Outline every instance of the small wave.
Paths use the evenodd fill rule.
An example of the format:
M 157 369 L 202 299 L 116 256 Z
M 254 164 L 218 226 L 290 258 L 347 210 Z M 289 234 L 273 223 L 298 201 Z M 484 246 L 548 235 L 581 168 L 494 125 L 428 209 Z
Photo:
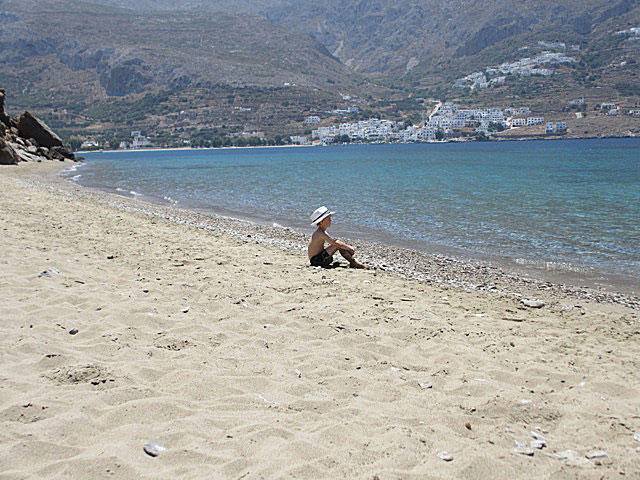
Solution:
M 530 266 L 543 269 L 554 272 L 570 272 L 584 274 L 589 273 L 592 269 L 589 267 L 572 264 L 567 262 L 536 260 L 531 259 L 518 258 L 514 260 L 517 265 Z
M 139 193 L 132 190 L 133 191 L 128 192 L 135 197 L 137 196 L 141 196 L 142 194 Z
M 121 192 L 125 192 L 126 190 L 119 187 L 118 188 L 117 186 L 116 191 Z
M 73 181 L 77 181 L 82 175 L 80 174 L 78 174 L 76 175 L 71 178 Z
M 170 203 L 170 204 L 175 205 L 179 202 L 168 196 L 164 196 L 163 199 Z

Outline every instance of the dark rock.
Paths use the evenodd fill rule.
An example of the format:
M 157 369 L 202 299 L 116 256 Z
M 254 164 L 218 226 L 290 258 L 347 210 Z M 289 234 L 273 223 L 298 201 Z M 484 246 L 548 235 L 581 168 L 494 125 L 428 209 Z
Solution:
M 17 148 L 13 147 L 16 152 L 19 158 L 19 160 L 27 162 L 40 162 L 44 159 L 43 158 L 36 155 L 30 153 L 24 150 Z
M 64 147 L 61 146 L 51 147 L 49 154 L 50 153 L 51 158 L 59 160 L 70 159 L 74 159 L 75 155 L 70 151 Z
M 34 138 L 39 146 L 52 147 L 62 146 L 62 140 L 42 121 L 28 112 L 24 112 L 20 117 L 18 123 L 18 130 L 23 137 L 28 138 Z
M 0 165 L 13 165 L 18 164 L 19 158 L 15 150 L 2 139 L 0 139 Z
M 0 89 L 0 125 L 5 124 L 3 125 L 10 126 L 10 120 L 9 116 L 5 113 L 4 107 L 5 97 L 5 91 L 4 89 Z
M 75 335 L 80 331 L 76 328 L 72 328 L 69 332 L 70 335 Z

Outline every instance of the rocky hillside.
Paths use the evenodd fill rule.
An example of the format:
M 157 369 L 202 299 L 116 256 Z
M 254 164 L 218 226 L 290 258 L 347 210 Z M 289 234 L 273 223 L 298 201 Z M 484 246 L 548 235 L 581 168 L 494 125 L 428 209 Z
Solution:
M 285 83 L 325 89 L 329 86 L 353 87 L 360 79 L 336 58 L 321 44 L 307 35 L 279 26 L 260 16 L 222 12 L 208 13 L 190 11 L 177 13 L 156 12 L 147 10 L 129 10 L 69 0 L 8 0 L 0 3 L 0 61 L 5 78 L 16 72 L 28 72 L 32 81 L 20 90 L 58 88 L 93 96 L 122 96 L 172 87 L 182 87 L 206 84 L 281 86 Z
M 640 3 L 636 0 L 597 0 L 541 2 L 533 0 L 454 0 L 446 3 L 439 0 L 346 0 L 338 2 L 334 0 L 238 0 L 231 2 L 216 0 L 139 1 L 127 0 L 92 0 L 92 2 L 145 11 L 187 10 L 191 11 L 237 13 L 267 18 L 273 25 L 314 39 L 351 70 L 393 85 L 413 86 L 447 80 L 453 76 L 470 73 L 475 68 L 516 60 L 523 50 L 540 41 L 549 43 L 560 42 L 577 45 L 595 55 L 606 49 L 612 61 L 629 55 L 630 51 L 612 51 L 614 40 L 610 38 L 615 31 L 636 26 L 640 20 Z
M 11 118 L 5 111 L 5 90 L 0 88 L 0 165 L 9 165 L 16 164 L 22 161 L 29 162 L 40 162 L 44 160 L 58 160 L 62 161 L 66 159 L 75 160 L 74 154 L 64 147 L 62 140 L 43 122 L 29 112 L 25 112 L 19 117 Z
M 585 97 L 593 104 L 609 101 L 631 106 L 640 100 L 640 84 L 637 65 L 640 60 L 640 35 L 616 33 L 640 26 L 640 0 L 558 0 L 550 3 L 531 0 L 393 0 L 83 0 L 0 0 L 0 84 L 12 92 L 13 106 L 37 112 L 67 139 L 74 132 L 81 138 L 97 136 L 116 145 L 136 129 L 158 134 L 168 132 L 170 142 L 181 142 L 199 133 L 203 135 L 263 131 L 268 135 L 302 133 L 304 117 L 355 106 L 343 98 L 358 98 L 357 107 L 363 112 L 414 121 L 421 119 L 417 99 L 451 99 L 467 104 L 505 106 L 526 103 L 541 113 L 565 106 L 572 98 Z M 496 66 L 536 58 L 548 51 L 571 60 L 533 66 L 537 73 L 486 74 Z

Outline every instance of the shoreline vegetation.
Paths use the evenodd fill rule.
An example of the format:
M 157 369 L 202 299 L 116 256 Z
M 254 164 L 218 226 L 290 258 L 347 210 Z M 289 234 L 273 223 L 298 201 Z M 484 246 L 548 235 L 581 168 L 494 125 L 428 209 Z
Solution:
M 58 176 L 67 161 L 6 167 L 0 175 L 1 227 L 5 244 L 0 275 L 4 301 L 0 305 L 2 345 L 0 416 L 0 468 L 9 478 L 114 475 L 123 479 L 185 476 L 196 479 L 249 477 L 258 470 L 263 478 L 373 478 L 434 476 L 438 478 L 592 478 L 640 475 L 640 381 L 639 304 L 624 296 L 569 288 L 507 275 L 485 266 L 461 263 L 441 256 L 428 256 L 431 270 L 421 278 L 407 274 L 427 256 L 406 258 L 406 264 L 372 271 L 309 268 L 300 234 L 232 219 L 156 205 L 81 187 Z M 152 459 L 142 448 L 153 441 L 167 449 Z

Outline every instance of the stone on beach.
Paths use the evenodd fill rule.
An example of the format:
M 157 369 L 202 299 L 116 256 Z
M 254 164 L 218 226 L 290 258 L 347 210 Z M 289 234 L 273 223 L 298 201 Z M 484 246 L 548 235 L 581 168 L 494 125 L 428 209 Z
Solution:
M 544 440 L 532 440 L 530 443 L 531 448 L 538 449 L 542 449 L 547 446 L 546 441 Z
M 607 452 L 600 450 L 594 450 L 588 453 L 584 456 L 588 459 L 593 459 L 604 458 L 608 457 L 608 456 Z
M 525 444 L 520 442 L 516 440 L 515 442 L 516 446 L 513 451 L 515 453 L 527 456 L 532 456 L 534 455 L 534 451 Z
M 524 306 L 526 306 L 530 308 L 541 308 L 546 304 L 542 301 L 533 299 L 522 299 L 521 302 Z
M 437 455 L 440 459 L 446 462 L 449 462 L 453 460 L 453 456 L 449 453 L 445 451 L 439 451 Z
M 21 135 L 26 138 L 33 138 L 37 141 L 38 145 L 50 148 L 58 146 L 62 148 L 63 144 L 59 136 L 52 131 L 45 123 L 26 110 L 19 118 L 17 127 Z
M 1 138 L 0 139 L 0 165 L 13 165 L 18 163 L 19 159 L 18 154 L 15 149 Z
M 46 270 L 41 272 L 38 276 L 41 277 L 51 277 L 52 273 L 54 275 L 60 275 L 60 271 L 53 267 L 50 267 L 50 268 Z
M 144 452 L 153 457 L 156 457 L 166 450 L 166 448 L 155 442 L 149 442 L 145 444 L 144 444 L 143 448 Z

